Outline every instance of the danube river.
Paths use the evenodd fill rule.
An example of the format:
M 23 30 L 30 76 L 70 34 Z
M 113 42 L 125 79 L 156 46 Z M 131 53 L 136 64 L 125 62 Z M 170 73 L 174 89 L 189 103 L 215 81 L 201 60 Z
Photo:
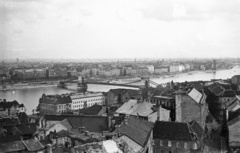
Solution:
M 37 109 L 36 108 L 38 104 L 39 100 L 43 93 L 48 94 L 58 94 L 74 92 L 73 90 L 62 89 L 55 87 L 42 87 L 40 88 L 24 89 L 18 90 L 0 91 L 0 99 L 7 99 L 7 101 L 17 100 L 19 103 L 23 103 L 25 106 L 27 110 L 27 114 L 31 114 L 33 109 Z M 202 80 L 221 79 L 225 79 L 230 78 L 234 75 L 236 75 L 240 74 L 240 68 L 236 67 L 232 68 L 234 69 L 226 70 L 219 70 L 215 72 L 210 71 L 200 72 L 194 72 L 178 74 L 174 76 L 172 76 L 156 78 L 150 79 L 153 81 L 160 84 L 162 83 L 166 83 L 172 81 L 176 82 L 193 81 Z M 124 87 L 113 86 L 99 85 L 90 85 L 92 84 L 88 85 L 88 91 L 101 91 L 106 92 L 111 89 L 122 88 Z M 76 87 L 76 85 L 72 85 L 71 87 Z

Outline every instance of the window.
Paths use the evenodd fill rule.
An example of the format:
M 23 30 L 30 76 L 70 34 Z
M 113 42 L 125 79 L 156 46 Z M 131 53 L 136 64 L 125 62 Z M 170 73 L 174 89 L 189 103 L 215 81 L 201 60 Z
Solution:
M 177 149 L 178 148 L 180 148 L 180 145 L 178 141 L 176 144 Z
M 171 147 L 172 146 L 172 142 L 170 141 L 168 141 L 168 147 Z
M 197 149 L 197 144 L 196 141 L 193 145 L 193 149 Z
M 160 146 L 163 146 L 163 140 L 160 140 Z
M 184 148 L 187 149 L 188 147 L 187 143 L 185 141 L 184 146 Z

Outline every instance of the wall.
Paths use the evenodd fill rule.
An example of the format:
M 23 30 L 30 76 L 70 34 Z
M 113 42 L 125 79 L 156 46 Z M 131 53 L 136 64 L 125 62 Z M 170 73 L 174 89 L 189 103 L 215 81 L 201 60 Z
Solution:
M 165 153 L 169 153 L 171 150 L 171 153 L 186 153 L 190 152 L 190 149 L 192 149 L 194 145 L 195 142 L 185 141 L 178 141 L 170 140 L 171 142 L 171 147 L 168 146 L 168 140 L 162 140 L 162 144 L 164 145 L 160 146 L 160 139 L 156 139 L 155 138 L 153 147 L 154 153 L 162 153 L 163 150 L 164 152 Z M 184 143 L 187 143 L 187 148 L 184 147 Z M 179 144 L 178 148 L 177 146 L 177 141 Z M 199 147 L 198 145 L 197 147 Z
M 227 128 L 229 128 L 229 142 L 234 142 L 232 141 L 239 142 L 240 144 L 240 121 L 236 122 L 235 124 L 231 125 Z

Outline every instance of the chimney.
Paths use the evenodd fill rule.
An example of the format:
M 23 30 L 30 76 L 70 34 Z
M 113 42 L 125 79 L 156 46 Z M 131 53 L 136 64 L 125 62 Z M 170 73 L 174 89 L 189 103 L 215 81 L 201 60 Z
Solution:
M 47 153 L 52 153 L 52 145 L 51 144 L 47 144 Z
M 157 121 L 161 121 L 162 120 L 161 117 L 161 108 L 162 108 L 161 104 L 158 103 L 157 106 Z
M 178 122 L 182 122 L 182 104 L 183 96 L 187 93 L 183 91 L 178 91 L 174 94 L 176 94 L 175 97 L 175 113 L 176 111 L 175 116 L 176 114 L 175 118 L 175 121 Z

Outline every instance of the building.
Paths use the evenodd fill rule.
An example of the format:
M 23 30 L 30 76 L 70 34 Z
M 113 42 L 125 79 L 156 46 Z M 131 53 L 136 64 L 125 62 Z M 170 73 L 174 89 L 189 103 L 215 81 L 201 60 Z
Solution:
M 123 136 L 123 139 L 128 142 L 129 146 L 136 152 L 149 153 L 153 153 L 152 142 L 152 133 L 154 124 L 150 122 L 140 119 L 133 117 L 126 117 L 123 124 L 116 128 L 115 133 L 118 133 Z
M 23 104 L 19 104 L 17 101 L 7 102 L 6 99 L 2 99 L 4 100 L 0 100 L 0 116 L 11 116 L 9 115 L 13 116 L 16 115 L 16 114 L 21 112 L 25 112 L 26 110 Z
M 124 103 L 126 102 L 133 97 L 138 97 L 139 93 L 139 91 L 137 90 L 127 89 L 123 89 L 119 88 L 121 89 L 110 89 L 107 94 L 106 99 L 107 97 L 106 102 L 106 104 L 108 107 L 113 106 L 119 107 L 120 106 Z
M 170 111 L 163 108 L 161 106 L 154 110 L 153 106 L 154 105 L 146 101 L 137 100 L 133 99 L 128 100 L 130 101 L 124 103 L 121 107 L 116 110 L 116 113 L 120 115 L 129 116 L 135 116 L 135 117 L 143 119 L 153 123 L 157 120 L 162 120 L 169 121 L 170 119 Z
M 153 74 L 154 72 L 154 66 L 153 65 L 149 65 L 145 67 L 149 68 L 148 69 L 148 73 L 150 74 Z
M 161 153 L 165 152 L 172 153 L 189 153 L 195 150 L 201 150 L 202 146 L 201 140 L 202 130 L 198 124 L 198 129 L 196 129 L 196 126 L 192 126 L 188 123 L 173 122 L 157 121 L 156 122 L 153 129 L 153 149 L 155 153 Z
M 132 68 L 128 68 L 127 70 L 126 68 L 126 75 L 129 76 L 136 76 L 137 74 L 137 70 Z
M 101 105 L 105 105 L 105 97 L 102 93 L 98 92 L 94 93 L 78 94 L 71 95 L 70 98 L 71 96 L 72 105 L 71 103 L 71 108 L 72 110 L 76 110 L 92 106 L 96 104 Z
M 70 97 L 70 95 L 63 95 L 65 94 L 59 95 L 47 95 L 43 94 L 41 98 L 39 100 L 39 106 L 38 106 L 40 114 L 43 115 L 60 114 L 64 112 L 66 112 L 71 111 L 71 107 L 72 101 Z
M 206 98 L 207 96 L 203 93 L 201 93 L 194 88 L 189 91 L 190 92 L 183 91 L 179 91 L 175 92 L 175 101 L 176 121 L 179 122 L 190 122 L 193 120 L 194 120 L 203 128 L 205 127 L 205 123 L 206 117 L 208 114 L 208 107 L 206 103 Z
M 160 67 L 154 67 L 154 73 L 157 74 L 161 74 L 169 72 L 169 67 L 167 66 L 164 66 Z
M 165 109 L 170 111 L 170 115 L 171 121 L 175 121 L 176 116 L 175 113 L 175 99 L 174 101 L 173 97 L 165 96 L 154 96 L 152 97 L 151 98 L 151 103 L 155 105 L 156 106 L 160 106 Z

